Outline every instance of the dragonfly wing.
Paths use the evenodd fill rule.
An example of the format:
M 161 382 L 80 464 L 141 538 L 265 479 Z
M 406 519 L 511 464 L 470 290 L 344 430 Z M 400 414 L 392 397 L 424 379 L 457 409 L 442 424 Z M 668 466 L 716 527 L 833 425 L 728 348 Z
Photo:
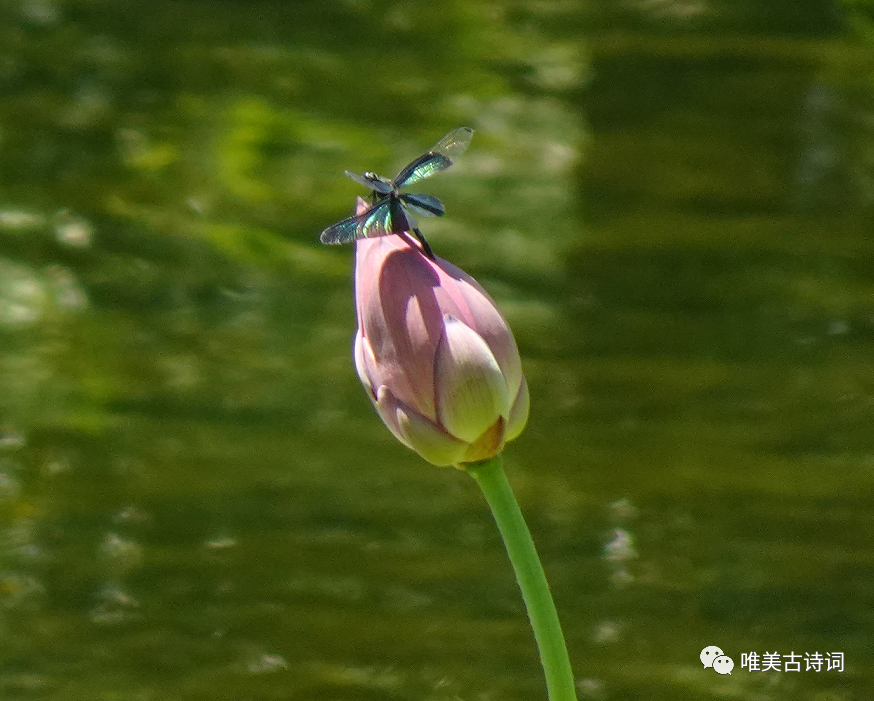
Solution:
M 473 134 L 472 128 L 463 127 L 454 130 L 445 136 L 426 153 L 416 159 L 403 169 L 394 180 L 394 187 L 399 188 L 415 183 L 447 168 L 453 164 L 459 155 L 465 151 L 469 145 Z
M 461 127 L 450 132 L 434 145 L 430 151 L 444 155 L 453 162 L 467 149 L 471 141 L 473 133 L 472 129 L 468 127 Z
M 359 238 L 382 236 L 391 233 L 390 228 L 391 219 L 389 206 L 390 198 L 384 198 L 359 215 L 351 216 L 325 229 L 320 235 L 320 241 L 325 244 L 339 244 L 348 243 Z
M 351 216 L 323 230 L 320 235 L 319 239 L 324 244 L 341 244 L 350 242 L 357 238 L 357 232 L 360 227 L 360 216 Z
M 357 174 L 348 171 L 345 171 L 346 176 L 366 188 L 384 195 L 392 192 L 392 186 L 374 173 Z
M 445 156 L 429 152 L 417 158 L 402 170 L 395 179 L 395 187 L 399 189 L 415 183 L 447 168 L 452 165 L 452 161 Z
M 392 205 L 397 199 L 390 197 L 385 197 L 379 201 L 362 215 L 363 222 L 357 238 L 369 238 L 383 236 L 393 233 L 392 226 L 393 222 L 392 211 Z
M 445 209 L 439 199 L 425 194 L 420 194 L 405 193 L 400 195 L 400 197 L 404 204 L 414 211 L 418 215 L 426 217 L 437 216 L 441 216 L 445 213 Z

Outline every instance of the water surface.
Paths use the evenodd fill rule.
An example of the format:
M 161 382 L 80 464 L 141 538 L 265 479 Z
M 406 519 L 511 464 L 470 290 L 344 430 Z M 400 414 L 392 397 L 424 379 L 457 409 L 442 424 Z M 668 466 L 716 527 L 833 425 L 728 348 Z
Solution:
M 131 3 L 6 2 L 0 11 L 0 687 L 4 698 L 25 700 L 544 699 L 542 678 L 524 612 L 494 525 L 472 480 L 457 471 L 432 468 L 394 442 L 371 409 L 352 368 L 351 249 L 319 246 L 318 231 L 349 213 L 359 189 L 342 170 L 392 172 L 462 123 L 477 130 L 472 146 L 456 166 L 422 188 L 445 201 L 447 217 L 423 225 L 434 249 L 475 276 L 493 294 L 515 329 L 532 395 L 531 424 L 506 451 L 507 466 L 543 558 L 564 624 L 582 699 L 863 700 L 874 686 L 874 523 L 872 356 L 872 63 L 865 15 L 830 2 L 542 3 Z M 845 653 L 845 671 L 753 672 L 739 666 L 746 653 Z M 699 652 L 716 644 L 736 661 L 730 677 L 702 669 Z

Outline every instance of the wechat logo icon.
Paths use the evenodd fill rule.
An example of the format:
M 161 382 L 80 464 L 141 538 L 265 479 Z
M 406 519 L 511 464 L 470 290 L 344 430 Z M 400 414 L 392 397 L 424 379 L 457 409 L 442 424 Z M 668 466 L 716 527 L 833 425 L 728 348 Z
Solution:
M 729 657 L 725 655 L 721 648 L 714 646 L 707 646 L 700 652 L 700 659 L 705 668 L 711 668 L 719 674 L 724 675 L 730 675 L 734 667 L 734 661 Z

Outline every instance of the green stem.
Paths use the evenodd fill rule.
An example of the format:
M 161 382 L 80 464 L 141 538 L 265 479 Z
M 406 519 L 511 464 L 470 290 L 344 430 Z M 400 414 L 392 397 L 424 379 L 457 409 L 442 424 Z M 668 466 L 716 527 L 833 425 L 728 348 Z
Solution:
M 529 531 L 505 474 L 500 454 L 492 459 L 464 466 L 481 488 L 493 514 L 515 572 L 527 610 L 544 669 L 549 701 L 576 701 L 574 680 L 567 650 L 556 610 L 545 575 Z

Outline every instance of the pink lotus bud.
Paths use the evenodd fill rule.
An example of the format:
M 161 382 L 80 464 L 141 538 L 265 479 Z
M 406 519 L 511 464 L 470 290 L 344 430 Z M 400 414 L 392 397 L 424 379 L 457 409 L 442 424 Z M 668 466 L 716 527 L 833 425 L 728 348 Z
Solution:
M 429 260 L 415 245 L 396 235 L 357 240 L 355 271 L 355 290 L 358 324 L 354 347 L 355 364 L 360 378 L 384 423 L 397 439 L 435 465 L 445 466 L 484 460 L 498 454 L 506 443 L 520 434 L 528 417 L 529 399 L 518 350 L 507 323 L 488 294 L 471 277 L 443 259 Z

